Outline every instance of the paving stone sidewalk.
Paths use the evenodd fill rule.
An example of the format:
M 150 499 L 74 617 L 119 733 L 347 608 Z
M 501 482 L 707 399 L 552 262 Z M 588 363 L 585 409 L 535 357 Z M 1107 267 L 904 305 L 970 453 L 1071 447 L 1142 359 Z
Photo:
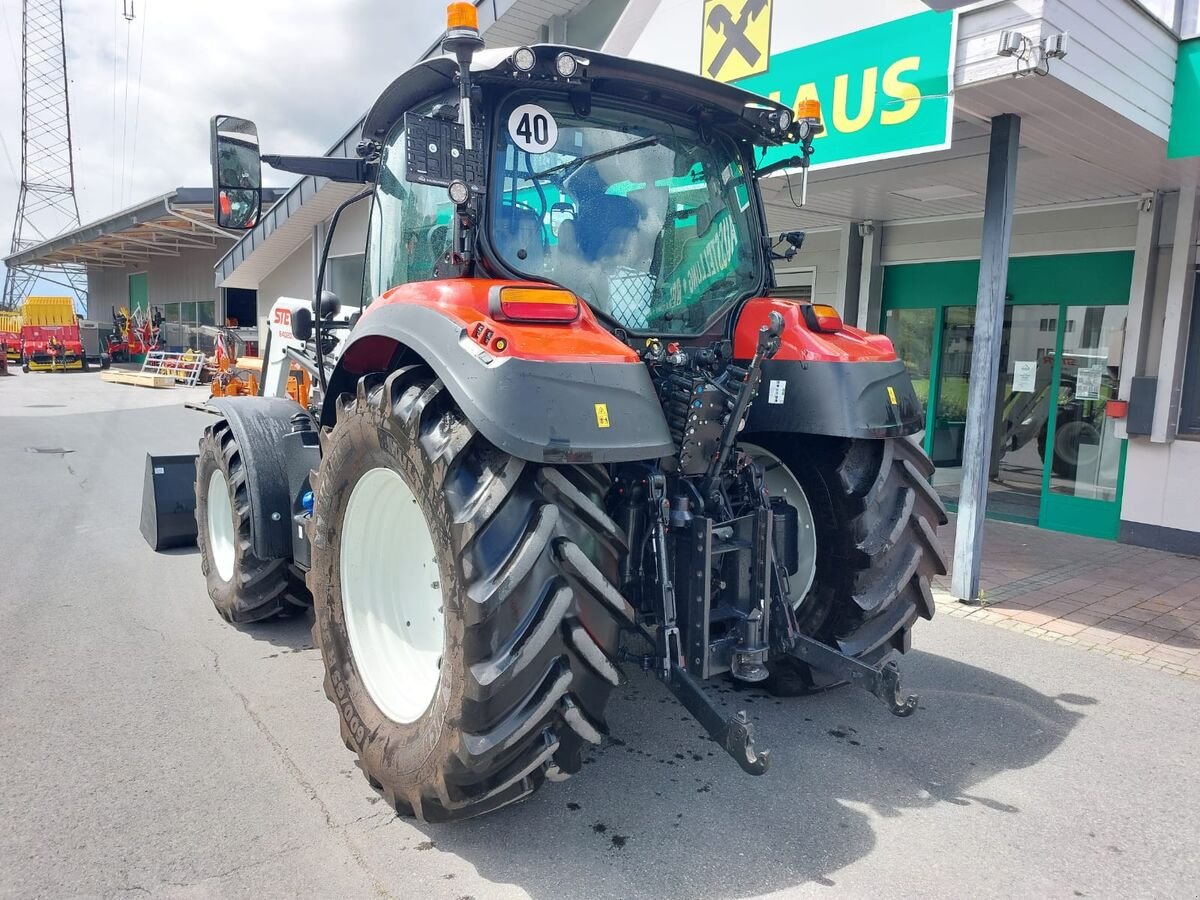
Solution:
M 949 594 L 950 577 L 936 579 L 932 589 L 940 614 L 981 621 L 1046 640 L 1117 656 L 1146 667 L 1200 679 L 1200 558 L 1059 533 L 998 521 L 988 521 L 985 526 L 984 558 L 981 569 L 982 607 L 965 606 Z M 954 517 L 938 534 L 949 560 L 953 558 Z

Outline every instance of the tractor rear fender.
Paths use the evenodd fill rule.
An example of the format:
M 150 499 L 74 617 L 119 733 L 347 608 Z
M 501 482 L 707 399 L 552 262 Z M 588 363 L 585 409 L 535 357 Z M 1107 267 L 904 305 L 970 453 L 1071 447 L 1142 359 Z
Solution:
M 389 292 L 369 307 L 353 331 L 331 377 L 321 419 L 323 425 L 334 424 L 337 397 L 354 391 L 357 378 L 372 372 L 384 372 L 406 363 L 426 364 L 442 382 L 471 424 L 498 448 L 523 460 L 542 463 L 600 463 L 654 459 L 674 453 L 674 444 L 647 369 L 634 352 L 603 330 L 585 307 L 576 323 L 538 325 L 497 320 L 490 315 L 486 294 L 499 283 L 482 280 L 447 280 L 407 285 Z
M 308 557 L 306 540 L 293 525 L 293 517 L 299 510 L 300 495 L 308 488 L 308 473 L 319 465 L 320 457 L 316 432 L 306 412 L 294 401 L 284 398 L 244 396 L 210 399 L 209 405 L 219 411 L 229 424 L 245 467 L 251 508 L 250 525 L 253 553 L 260 559 L 295 558 L 304 563 Z M 303 551 L 294 547 L 295 540 L 303 544 Z M 303 417 L 298 427 L 293 421 L 298 415 Z
M 898 359 L 890 338 L 844 325 L 836 333 L 811 329 L 803 314 L 804 302 L 766 297 L 749 300 L 741 309 L 734 334 L 734 357 L 746 360 L 753 355 L 759 328 L 767 322 L 770 311 L 778 311 L 786 320 L 780 348 L 774 357 L 764 363 L 761 388 L 747 422 L 746 432 L 803 433 L 852 438 L 890 438 L 914 433 L 924 428 L 925 414 L 904 363 Z

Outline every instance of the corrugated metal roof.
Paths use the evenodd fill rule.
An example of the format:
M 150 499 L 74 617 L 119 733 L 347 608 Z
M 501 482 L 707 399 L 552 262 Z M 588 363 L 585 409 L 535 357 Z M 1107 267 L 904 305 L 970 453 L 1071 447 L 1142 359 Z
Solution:
M 213 221 L 211 188 L 180 188 L 85 225 L 7 257 L 4 262 L 10 267 L 29 266 L 84 265 L 101 268 L 123 266 L 157 256 L 175 256 L 180 250 L 201 248 L 216 249 L 219 237 L 232 239 L 233 235 L 220 232 Z M 273 203 L 282 193 L 275 189 L 264 189 L 264 201 Z

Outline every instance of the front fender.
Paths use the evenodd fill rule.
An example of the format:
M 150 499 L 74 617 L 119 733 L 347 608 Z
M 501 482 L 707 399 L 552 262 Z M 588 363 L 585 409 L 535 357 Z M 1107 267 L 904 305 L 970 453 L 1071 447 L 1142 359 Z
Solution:
M 674 444 L 647 369 L 642 362 L 549 360 L 494 354 L 470 339 L 466 326 L 436 306 L 412 302 L 390 302 L 369 311 L 353 330 L 333 372 L 322 412 L 322 425 L 333 425 L 337 396 L 353 391 L 358 378 L 370 372 L 387 371 L 407 361 L 422 361 L 440 379 L 470 422 L 493 444 L 513 456 L 533 462 L 613 462 L 654 459 L 674 453 Z M 573 325 L 546 325 L 546 343 L 567 338 Z
M 292 517 L 296 489 L 309 470 L 317 467 L 320 458 L 314 432 L 301 433 L 294 431 L 293 418 L 306 413 L 296 402 L 283 398 L 247 396 L 211 399 L 208 404 L 219 412 L 229 425 L 241 455 L 252 514 L 250 518 L 251 541 L 254 553 L 261 559 L 291 558 L 293 554 Z

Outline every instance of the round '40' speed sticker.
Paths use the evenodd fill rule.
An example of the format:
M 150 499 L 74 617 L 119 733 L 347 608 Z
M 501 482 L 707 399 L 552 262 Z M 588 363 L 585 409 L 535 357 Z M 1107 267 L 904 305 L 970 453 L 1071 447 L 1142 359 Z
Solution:
M 523 104 L 514 109 L 508 119 L 508 131 L 511 139 L 515 146 L 524 151 L 535 154 L 545 153 L 554 147 L 558 138 L 558 126 L 550 112 L 537 104 Z

